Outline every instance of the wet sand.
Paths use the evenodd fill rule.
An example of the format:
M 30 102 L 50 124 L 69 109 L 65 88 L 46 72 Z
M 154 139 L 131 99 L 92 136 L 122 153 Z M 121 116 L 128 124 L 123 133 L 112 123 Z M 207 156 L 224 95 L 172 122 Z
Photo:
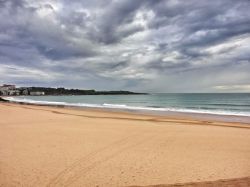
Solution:
M 7 103 L 0 103 L 0 186 L 133 186 L 169 186 L 177 183 L 183 186 L 190 186 L 195 185 L 202 186 L 209 185 L 218 186 L 225 185 L 230 186 L 249 185 L 250 167 L 250 124 L 231 123 L 179 118 L 173 118 L 158 116 L 131 114 L 93 110 L 79 110 L 41 106 L 23 105 Z

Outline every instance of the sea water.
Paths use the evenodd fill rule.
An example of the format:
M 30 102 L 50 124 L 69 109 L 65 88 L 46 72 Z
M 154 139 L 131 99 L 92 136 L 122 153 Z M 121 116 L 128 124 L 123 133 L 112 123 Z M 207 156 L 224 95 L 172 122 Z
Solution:
M 38 104 L 51 105 L 60 105 L 82 107 L 104 108 L 117 109 L 151 111 L 158 111 L 162 112 L 166 111 L 192 113 L 197 113 L 212 114 L 225 115 L 246 116 L 250 116 L 250 93 L 163 93 L 159 94 L 135 95 L 92 95 L 70 96 L 28 96 L 8 97 L 7 99 L 18 102 L 22 102 Z

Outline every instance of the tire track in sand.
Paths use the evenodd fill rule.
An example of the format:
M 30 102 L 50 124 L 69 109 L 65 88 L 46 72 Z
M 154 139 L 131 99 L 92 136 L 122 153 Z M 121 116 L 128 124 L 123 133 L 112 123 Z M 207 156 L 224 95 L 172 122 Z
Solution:
M 138 133 L 121 139 L 103 148 L 93 152 L 88 155 L 77 160 L 70 166 L 65 169 L 59 173 L 56 177 L 49 181 L 49 183 L 45 186 L 49 187 L 64 186 L 69 186 L 72 184 L 85 174 L 97 167 L 103 163 L 110 160 L 114 158 L 118 155 L 125 151 L 135 147 L 138 145 L 142 144 L 146 141 L 152 139 L 152 134 L 146 134 Z

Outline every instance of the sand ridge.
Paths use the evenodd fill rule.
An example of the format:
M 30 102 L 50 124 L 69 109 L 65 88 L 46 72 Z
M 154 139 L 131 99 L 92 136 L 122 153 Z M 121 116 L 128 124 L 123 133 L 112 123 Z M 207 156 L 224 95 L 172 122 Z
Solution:
M 143 186 L 146 187 L 230 187 L 249 187 L 250 185 L 250 177 L 245 177 L 243 178 L 230 179 L 224 180 L 208 181 L 200 182 L 196 182 L 173 184 L 161 184 L 157 185 Z M 143 187 L 141 186 L 129 186 L 132 187 Z

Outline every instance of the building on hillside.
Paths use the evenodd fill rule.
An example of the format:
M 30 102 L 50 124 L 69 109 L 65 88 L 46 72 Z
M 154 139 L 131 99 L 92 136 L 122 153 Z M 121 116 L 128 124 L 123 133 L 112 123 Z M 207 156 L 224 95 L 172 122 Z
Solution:
M 3 84 L 3 86 L 0 86 L 0 90 L 12 90 L 16 89 L 16 86 L 14 85 Z
M 1 86 L 0 87 L 0 95 L 19 95 L 20 93 L 20 91 L 16 89 L 16 86 L 14 85 L 3 84 L 5 85 Z
M 31 88 L 25 87 L 21 87 L 17 89 L 20 90 L 20 95 L 29 95 L 30 89 Z
M 8 96 L 8 91 L 6 90 L 1 90 L 0 88 L 0 95 L 6 96 L 7 94 Z
M 16 96 L 20 95 L 20 91 L 18 90 L 9 90 L 8 93 L 8 95 L 15 96 Z
M 29 93 L 28 89 L 24 89 L 22 92 L 22 95 L 29 95 Z

